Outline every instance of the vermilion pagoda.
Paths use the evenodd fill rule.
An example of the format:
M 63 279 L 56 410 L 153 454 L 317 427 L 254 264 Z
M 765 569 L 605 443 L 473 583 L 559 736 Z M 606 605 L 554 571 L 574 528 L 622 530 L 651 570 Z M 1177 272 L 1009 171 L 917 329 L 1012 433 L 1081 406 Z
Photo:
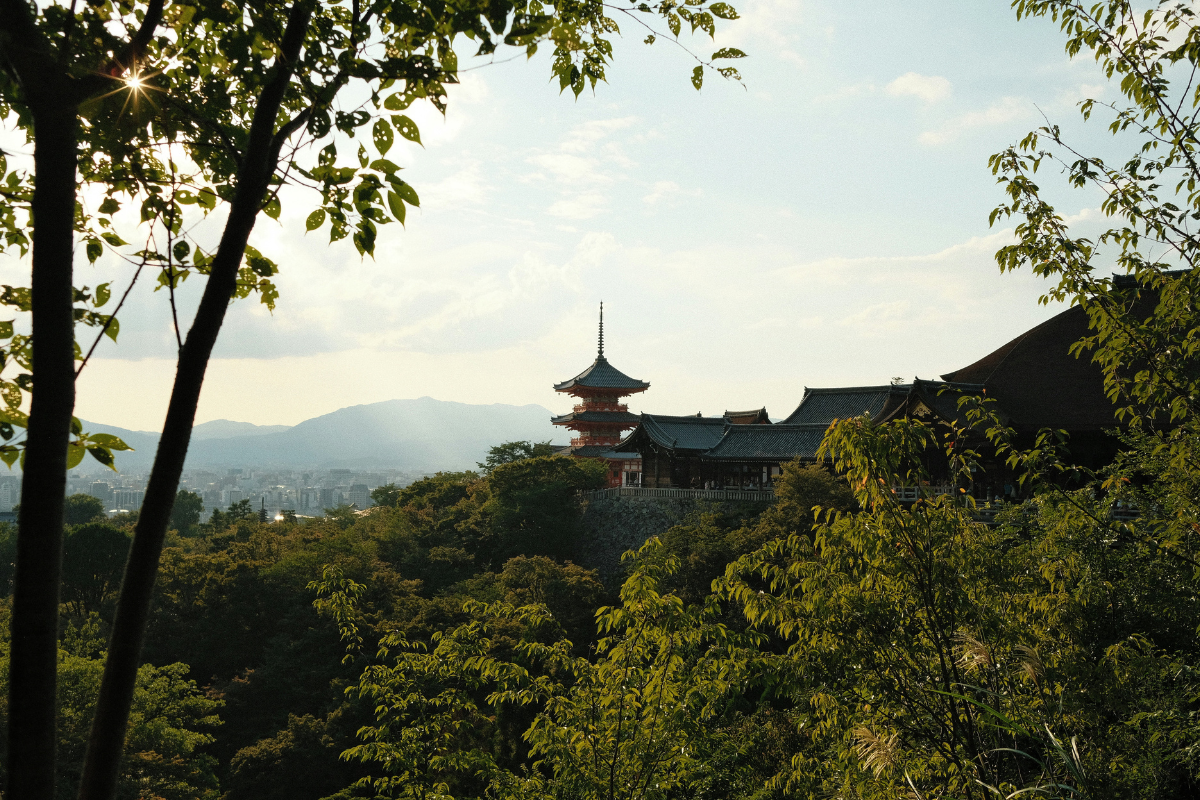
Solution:
M 604 356 L 603 306 L 601 303 L 598 354 L 592 365 L 575 377 L 554 386 L 555 391 L 566 393 L 579 399 L 572 412 L 552 419 L 553 424 L 565 427 L 578 434 L 573 438 L 568 452 L 574 456 L 604 459 L 610 462 L 609 485 L 620 486 L 624 472 L 624 483 L 637 483 L 640 478 L 640 459 L 636 454 L 612 452 L 612 448 L 620 442 L 624 432 L 637 426 L 640 417 L 629 412 L 627 405 L 621 402 L 624 397 L 645 391 L 650 383 L 629 377 L 612 366 Z

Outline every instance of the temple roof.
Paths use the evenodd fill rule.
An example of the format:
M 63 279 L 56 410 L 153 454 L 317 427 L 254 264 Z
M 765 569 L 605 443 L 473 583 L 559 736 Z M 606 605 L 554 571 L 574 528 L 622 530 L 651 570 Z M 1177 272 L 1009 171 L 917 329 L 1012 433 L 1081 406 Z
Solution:
M 764 406 L 763 408 L 746 411 L 725 411 L 722 417 L 732 424 L 738 425 L 749 424 L 772 424 Z
M 577 388 L 622 389 L 630 393 L 643 391 L 649 388 L 650 383 L 629 377 L 612 366 L 601 353 L 596 359 L 592 365 L 578 375 L 571 379 L 554 385 L 554 391 L 565 392 Z
M 1082 307 L 1074 306 L 1024 333 L 978 361 L 942 376 L 947 381 L 985 384 L 988 397 L 994 398 L 1016 429 L 1034 430 L 1046 427 L 1073 430 L 1096 430 L 1119 426 L 1114 406 L 1105 394 L 1102 372 L 1086 351 L 1077 358 L 1069 352 L 1070 346 L 1093 333 L 1089 328 L 1087 315 Z
M 623 460 L 640 458 L 639 453 L 621 452 L 613 452 L 613 445 L 580 445 L 564 447 L 560 452 L 564 455 L 569 455 L 584 458 L 603 458 L 611 460 Z
M 648 382 L 632 378 L 619 371 L 608 362 L 604 355 L 603 303 L 601 303 L 597 357 L 593 364 L 574 378 L 554 385 L 555 391 L 566 392 L 579 388 L 584 389 L 618 389 L 627 394 L 645 391 L 649 386 Z
M 574 412 L 552 418 L 552 424 L 563 425 L 576 422 L 620 424 L 629 427 L 637 425 L 640 420 L 640 416 L 628 412 L 614 411 L 584 411 L 582 412 Z
M 959 399 L 965 396 L 987 396 L 986 388 L 983 384 L 924 380 L 918 378 L 905 387 L 909 390 L 900 402 L 889 403 L 882 413 L 872 419 L 881 423 L 908 416 L 920 419 L 931 413 L 945 421 L 969 427 L 970 423 L 965 409 L 960 408 Z M 1005 411 L 997 406 L 994 410 L 1007 422 Z
M 789 425 L 804 424 L 823 424 L 827 426 L 835 419 L 853 418 L 868 413 L 876 420 L 886 411 L 890 411 L 908 395 L 911 384 L 894 384 L 878 386 L 831 388 L 806 388 L 800 404 L 781 424 Z
M 727 424 L 723 417 L 675 416 L 641 414 L 638 428 L 632 433 L 617 447 L 621 450 L 635 450 L 638 446 L 635 442 L 635 438 L 644 435 L 660 447 L 676 450 L 692 450 L 705 451 L 714 446 L 721 438 Z
M 817 450 L 828 426 L 822 423 L 814 423 L 793 425 L 780 423 L 772 425 L 730 425 L 726 427 L 719 442 L 702 457 L 706 460 L 763 461 L 781 462 L 791 460 L 797 457 L 815 461 Z

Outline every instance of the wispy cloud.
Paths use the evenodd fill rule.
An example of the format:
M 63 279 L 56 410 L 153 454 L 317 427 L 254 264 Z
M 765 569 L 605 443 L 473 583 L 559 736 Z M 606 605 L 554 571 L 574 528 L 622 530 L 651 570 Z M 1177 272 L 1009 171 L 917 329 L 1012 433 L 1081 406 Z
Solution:
M 996 126 L 1031 116 L 1035 112 L 1032 104 L 1026 99 L 1008 96 L 982 110 L 968 112 L 951 119 L 935 130 L 926 131 L 919 136 L 919 142 L 928 145 L 941 145 L 952 141 L 970 130 Z
M 934 103 L 948 98 L 952 93 L 952 86 L 949 80 L 941 76 L 928 76 L 913 72 L 908 72 L 891 81 L 886 87 L 887 93 L 894 96 L 914 96 L 927 103 Z

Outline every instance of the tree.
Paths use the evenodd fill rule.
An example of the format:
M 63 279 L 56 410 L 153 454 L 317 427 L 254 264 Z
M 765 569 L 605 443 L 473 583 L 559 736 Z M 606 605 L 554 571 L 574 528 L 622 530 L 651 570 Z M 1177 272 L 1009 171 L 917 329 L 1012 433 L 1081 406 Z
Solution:
M 106 196 L 99 208 L 78 218 L 89 260 L 100 258 L 107 244 L 156 271 L 171 300 L 179 283 L 197 274 L 206 276 L 205 293 L 185 338 L 172 305 L 179 356 L 176 377 L 122 587 L 82 796 L 110 797 L 157 565 L 181 474 L 204 374 L 230 300 L 256 293 L 268 306 L 274 302 L 274 263 L 246 244 L 260 212 L 279 216 L 279 186 L 299 179 L 320 191 L 321 205 L 307 218 L 310 231 L 329 223 L 332 242 L 350 236 L 360 253 L 372 254 L 378 225 L 404 219 L 406 206 L 418 204 L 417 194 L 385 157 L 397 134 L 419 143 L 416 125 L 400 111 L 421 97 L 444 109 L 445 85 L 457 81 L 456 38 L 476 40 L 484 56 L 507 44 L 532 53 L 545 41 L 555 48 L 552 70 L 561 87 L 577 95 L 603 78 L 617 26 L 601 3 L 396 4 L 387 0 L 347 6 L 315 0 L 241 9 L 215 0 L 173 3 L 132 0 L 77 7 L 31 7 L 22 0 L 3 0 L 0 28 L 5 80 L 0 85 L 0 110 L 27 132 L 35 151 L 32 180 L 16 174 L 5 197 L 5 245 L 33 251 L 32 287 L 4 290 L 4 302 L 32 315 L 32 337 L 10 337 L 10 354 L 27 372 L 5 385 L 7 409 L 0 435 L 11 440 L 14 425 L 27 428 L 15 600 L 10 766 L 14 793 L 48 800 L 52 793 L 54 642 L 66 469 L 86 450 L 108 465 L 120 441 L 84 433 L 72 417 L 76 358 L 76 320 L 116 337 L 115 319 L 98 311 L 112 296 L 107 286 L 75 291 L 71 281 L 79 179 L 103 186 Z M 647 3 L 618 13 L 659 15 L 675 35 L 685 22 L 712 35 L 715 18 L 736 18 L 729 5 Z M 222 201 L 229 206 L 216 249 L 189 240 L 184 217 L 211 212 Z M 128 245 L 113 226 L 122 202 L 141 201 L 142 245 Z M 335 132 L 354 138 L 369 125 L 376 160 L 359 144 L 357 166 L 339 166 Z M 369 100 L 348 112 L 336 104 L 340 93 L 351 87 Z M 299 157 L 301 145 L 323 143 L 315 164 Z M 699 89 L 711 58 L 693 69 L 692 83 Z M 21 392 L 32 390 L 30 418 L 20 413 Z M 713 59 L 741 57 L 741 52 L 724 48 Z M 7 445 L 3 457 L 15 458 L 15 445 Z
M 652 539 L 641 551 L 639 564 L 621 590 L 621 605 L 600 610 L 596 626 L 603 635 L 593 658 L 572 656 L 569 641 L 544 635 L 556 625 L 544 605 L 466 604 L 473 621 L 438 634 L 429 648 L 393 632 L 382 639 L 376 663 L 368 664 L 348 693 L 373 707 L 375 718 L 358 732 L 362 743 L 347 750 L 342 757 L 363 762 L 376 773 L 357 784 L 383 797 L 484 796 L 515 799 L 540 797 L 648 800 L 688 795 L 712 773 L 696 745 L 707 723 L 725 716 L 751 670 L 743 648 L 752 638 L 736 635 L 719 623 L 720 609 L 715 603 L 689 607 L 659 590 L 661 579 L 677 566 Z M 506 769 L 494 748 L 496 718 L 513 708 L 532 708 L 535 712 L 522 737 L 529 745 L 533 769 Z M 344 640 L 354 649 L 359 639 L 352 612 L 364 587 L 329 574 L 317 584 L 317 607 L 338 619 Z M 515 624 L 526 632 L 513 649 L 498 653 L 497 630 Z M 514 566 L 514 573 L 542 569 L 537 559 Z
M 513 441 L 491 447 L 485 461 L 476 464 L 484 474 L 489 474 L 498 466 L 520 460 L 553 455 L 555 450 L 550 441 L 534 443 L 527 441 Z
M 401 488 L 392 483 L 388 483 L 377 487 L 371 490 L 371 497 L 375 505 L 381 507 L 397 507 L 400 496 Z
M 106 510 L 100 500 L 90 495 L 82 494 L 74 494 L 64 499 L 64 524 L 69 525 L 81 525 L 106 518 Z
M 566 559 L 573 554 L 581 510 L 576 495 L 579 491 L 600 488 L 606 480 L 607 466 L 602 461 L 561 456 L 546 456 L 515 461 L 497 466 L 487 480 L 489 496 L 479 509 L 479 515 L 494 537 L 489 557 L 498 564 L 515 555 L 543 555 Z
M 130 545 L 129 537 L 124 530 L 106 523 L 90 523 L 76 528 L 69 533 L 64 544 L 63 575 L 63 598 L 76 615 L 86 617 L 91 612 L 100 612 L 103 604 L 118 588 Z
M 183 535 L 188 535 L 199 525 L 203 509 L 203 499 L 197 494 L 183 490 L 177 493 L 174 505 L 171 512 L 170 523 L 171 528 L 178 531 Z

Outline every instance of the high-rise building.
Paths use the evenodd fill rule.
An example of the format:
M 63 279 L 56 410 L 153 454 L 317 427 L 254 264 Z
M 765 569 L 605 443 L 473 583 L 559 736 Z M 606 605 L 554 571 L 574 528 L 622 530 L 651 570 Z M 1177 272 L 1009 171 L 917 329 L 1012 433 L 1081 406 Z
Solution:
M 89 494 L 98 499 L 107 507 L 111 499 L 112 488 L 108 482 L 102 481 L 94 481 L 89 488 Z

